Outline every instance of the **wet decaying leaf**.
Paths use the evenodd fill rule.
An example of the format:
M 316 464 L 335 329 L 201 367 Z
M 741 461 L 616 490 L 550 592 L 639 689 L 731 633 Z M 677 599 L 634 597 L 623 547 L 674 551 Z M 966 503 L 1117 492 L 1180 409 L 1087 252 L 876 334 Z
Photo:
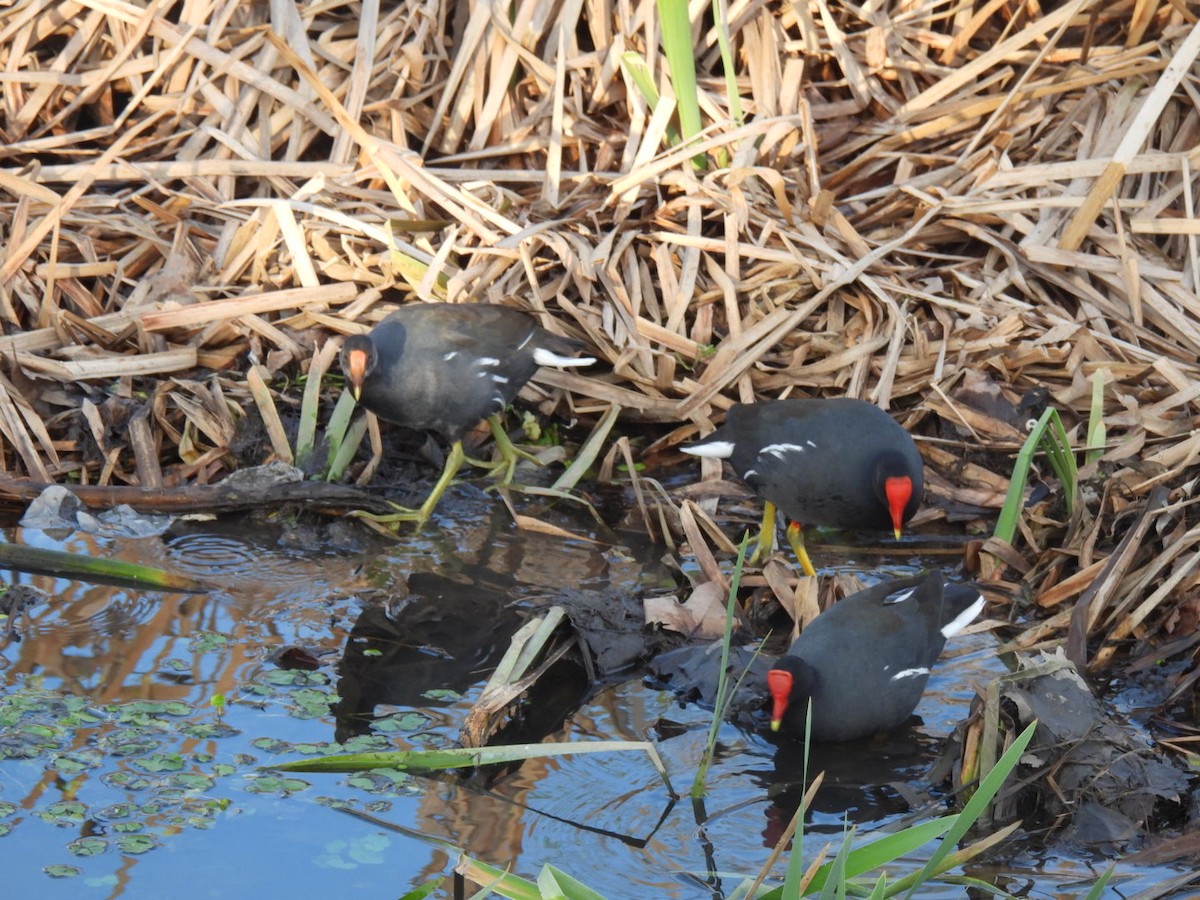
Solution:
M 547 677 L 552 669 L 571 649 L 573 641 L 556 639 L 556 632 L 566 616 L 561 606 L 553 606 L 542 616 L 534 617 L 519 628 L 512 636 L 510 646 L 478 698 L 467 713 L 460 728 L 459 741 L 464 748 L 484 747 L 497 738 L 509 716 L 509 711 L 520 698 L 526 697 L 526 705 L 530 707 L 540 706 L 534 698 L 532 688 L 554 684 L 554 679 Z M 554 730 L 562 724 L 559 720 L 550 726 Z
M 319 669 L 322 665 L 320 657 L 310 649 L 295 645 L 276 648 L 270 655 L 271 662 L 283 669 L 298 669 L 310 671 Z
M 658 654 L 649 662 L 648 669 L 655 682 L 673 691 L 681 703 L 694 703 L 711 710 L 716 702 L 720 672 L 721 646 L 719 642 L 690 643 Z M 748 730 L 761 729 L 766 723 L 766 714 L 758 714 L 767 700 L 766 675 L 774 660 L 756 652 L 755 646 L 731 646 L 726 672 L 732 683 L 742 680 L 731 701 L 727 714 L 727 720 Z
M 567 590 L 555 595 L 554 602 L 565 610 L 572 628 L 589 654 L 597 677 L 604 678 L 631 669 L 635 664 L 648 659 L 665 649 L 680 644 L 682 638 L 669 632 L 647 628 L 643 595 L 616 589 L 604 592 L 575 590 Z M 664 597 L 664 601 L 675 602 L 673 597 Z
M 1060 652 L 1020 657 L 1018 670 L 991 683 L 979 701 L 976 716 L 965 726 L 962 743 L 967 753 L 962 762 L 960 784 L 973 778 L 1003 751 L 1002 742 L 1036 719 L 1039 726 L 1018 770 L 1015 785 L 1000 795 L 994 804 L 991 825 L 996 826 L 1021 818 L 1028 828 L 1045 828 L 1070 840 L 1107 853 L 1135 848 L 1151 833 L 1182 824 L 1188 817 L 1189 774 L 1095 696 L 1073 664 Z
M 661 626 L 693 639 L 710 641 L 720 638 L 724 629 L 727 589 L 720 584 L 709 581 L 697 586 L 686 601 L 681 602 L 673 596 L 661 595 L 645 597 L 643 601 L 646 624 Z
M 536 621 L 527 623 L 513 635 L 509 652 L 535 667 L 509 676 L 505 671 L 505 660 L 499 664 L 491 682 L 466 717 L 460 739 L 466 747 L 495 743 L 516 724 L 526 741 L 534 715 L 548 730 L 557 730 L 565 716 L 575 711 L 591 691 L 651 660 L 655 672 L 675 690 L 698 699 L 716 689 L 704 688 L 702 694 L 691 693 L 692 685 L 674 681 L 670 658 L 688 664 L 691 676 L 715 686 L 714 652 L 719 660 L 720 642 L 689 635 L 691 642 L 675 629 L 654 627 L 644 611 L 662 607 L 672 611 L 668 617 L 673 624 L 692 625 L 692 612 L 672 595 L 643 597 L 630 591 L 588 591 L 575 589 L 555 592 L 553 609 L 562 613 L 535 647 L 531 639 Z M 564 685 L 574 680 L 563 668 L 573 665 L 588 676 L 584 687 L 569 688 L 564 696 Z M 762 698 L 748 689 L 744 706 L 757 706 Z M 724 622 L 723 604 L 719 615 Z

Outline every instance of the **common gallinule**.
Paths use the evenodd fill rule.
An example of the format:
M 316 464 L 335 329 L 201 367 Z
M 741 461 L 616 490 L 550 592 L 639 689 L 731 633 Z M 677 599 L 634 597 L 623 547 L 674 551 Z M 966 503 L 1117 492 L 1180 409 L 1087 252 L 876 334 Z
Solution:
M 794 642 L 786 655 L 778 659 L 766 678 L 772 701 L 771 727 L 803 740 L 809 699 L 812 706 L 811 736 L 814 741 L 846 741 L 894 728 L 906 721 L 923 695 L 930 671 L 948 638 L 960 631 L 983 610 L 984 598 L 974 586 L 959 584 L 943 585 L 941 574 L 934 572 L 913 585 L 914 578 L 874 585 L 840 601 L 816 617 Z
M 382 419 L 411 429 L 438 432 L 453 442 L 442 474 L 420 509 L 386 517 L 391 521 L 411 520 L 424 524 L 464 460 L 461 438 L 465 432 L 487 417 L 503 459 L 500 466 L 506 469 L 505 481 L 510 480 L 518 455 L 496 417 L 515 397 L 540 366 L 585 366 L 596 362 L 593 358 L 576 356 L 584 345 L 577 341 L 551 333 L 522 311 L 500 306 L 439 303 L 416 303 L 399 308 L 367 333 L 346 337 L 340 352 L 341 365 L 355 399 Z
M 787 537 L 806 575 L 816 574 L 803 544 L 802 526 L 809 525 L 866 530 L 891 528 L 899 539 L 903 525 L 917 510 L 923 494 L 923 462 L 910 435 L 883 410 L 860 399 L 841 398 L 833 399 L 787 399 L 735 405 L 727 412 L 725 424 L 703 439 L 683 448 L 686 453 L 729 460 L 735 472 L 766 502 L 759 553 L 774 541 L 775 506 L 789 519 Z

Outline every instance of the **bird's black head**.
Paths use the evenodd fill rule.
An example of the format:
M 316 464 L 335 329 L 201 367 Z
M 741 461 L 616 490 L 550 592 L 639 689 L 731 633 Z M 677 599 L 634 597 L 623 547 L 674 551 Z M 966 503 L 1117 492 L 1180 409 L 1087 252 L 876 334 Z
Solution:
M 923 475 L 919 468 L 915 471 L 909 459 L 903 454 L 894 450 L 884 450 L 876 457 L 873 476 L 873 485 L 877 496 L 886 510 L 897 540 L 901 537 L 903 524 L 914 515 L 921 502 L 923 490 Z
M 364 382 L 373 372 L 377 363 L 377 351 L 371 336 L 363 334 L 349 335 L 343 342 L 340 352 L 340 363 L 352 393 L 356 401 L 360 399 Z
M 803 735 L 804 719 L 809 700 L 815 689 L 818 676 L 816 670 L 800 656 L 786 655 L 778 659 L 767 675 L 768 689 L 772 700 L 771 731 L 777 731 L 786 724 L 787 730 L 797 732 L 799 737 Z

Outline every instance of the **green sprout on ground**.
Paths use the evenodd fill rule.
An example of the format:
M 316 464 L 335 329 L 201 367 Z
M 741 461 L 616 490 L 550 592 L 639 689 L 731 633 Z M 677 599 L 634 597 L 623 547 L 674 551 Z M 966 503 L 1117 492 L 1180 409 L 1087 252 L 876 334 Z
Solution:
M 993 535 L 1008 544 L 1012 543 L 1023 504 L 1025 488 L 1036 452 L 1043 451 L 1062 486 L 1064 503 L 1068 516 L 1073 516 L 1079 511 L 1080 491 L 1078 465 L 1066 431 L 1058 411 L 1052 407 L 1046 409 L 1031 430 L 1018 454 L 1003 507 Z M 1104 372 L 1098 371 L 1093 375 L 1091 400 L 1083 453 L 1085 466 L 1095 463 L 1103 456 L 1107 434 L 1103 414 Z

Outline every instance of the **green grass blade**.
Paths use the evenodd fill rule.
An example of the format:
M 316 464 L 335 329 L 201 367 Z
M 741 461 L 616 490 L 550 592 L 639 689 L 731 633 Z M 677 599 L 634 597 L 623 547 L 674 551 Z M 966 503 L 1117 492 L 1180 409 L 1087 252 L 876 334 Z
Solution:
M 720 727 L 733 693 L 728 678 L 728 665 L 734 612 L 749 539 L 749 531 L 743 537 L 731 579 L 727 603 L 719 671 L 717 695 L 705 747 L 690 793 L 693 800 L 705 796 L 707 774 L 711 764 Z
M 346 440 L 346 436 L 351 423 L 356 404 L 349 390 L 344 390 L 339 397 L 325 429 L 325 438 L 327 445 L 326 472 L 330 471 L 334 465 L 334 461 Z
M 845 833 L 841 844 L 835 857 L 827 866 L 827 876 L 819 894 L 820 900 L 844 900 L 846 893 L 846 883 L 847 879 L 846 862 L 851 850 L 856 830 L 852 825 Z
M 414 772 L 429 772 L 482 766 L 541 758 L 585 753 L 639 751 L 646 753 L 664 781 L 669 786 L 661 758 L 652 744 L 638 741 L 584 741 L 559 744 L 525 744 L 429 751 L 399 751 L 344 754 L 272 764 L 260 768 L 278 771 L 340 773 L 361 771 L 377 768 L 391 768 Z
M 305 386 L 301 404 L 300 417 L 295 444 L 294 453 L 297 467 L 304 468 L 315 447 L 315 442 L 318 423 L 320 396 L 323 378 L 308 377 L 305 382 Z
M 164 591 L 197 593 L 211 589 L 206 583 L 193 577 L 156 568 L 108 558 L 101 558 L 17 544 L 0 543 L 0 567 L 14 569 L 21 572 L 73 579 L 116 586 Z
M 1036 731 L 1037 723 L 1035 719 L 1017 738 L 997 762 L 996 766 L 988 773 L 922 869 L 914 877 L 914 885 L 907 896 L 911 898 L 918 887 L 935 874 L 941 861 L 956 849 L 957 844 L 989 807 L 992 801 L 1021 758 Z
M 684 142 L 690 140 L 701 131 L 701 120 L 695 71 L 695 54 L 687 0 L 658 0 L 657 5 L 661 27 L 662 41 L 677 105 L 677 113 Z
M 819 788 L 823 777 L 823 773 L 813 784 L 808 785 L 791 819 L 753 881 L 747 887 L 746 896 L 764 897 L 781 896 L 785 893 L 790 897 L 798 896 L 804 873 L 802 840 L 804 816 Z M 792 845 L 792 852 L 789 859 L 784 885 L 764 895 L 757 893 L 759 886 L 764 882 L 774 865 L 776 860 L 787 848 L 789 841 Z M 804 776 L 807 780 L 807 750 L 805 756 Z
M 1007 495 L 993 535 L 1011 545 L 1015 536 L 1017 523 L 1024 499 L 1024 491 L 1034 454 L 1039 446 L 1043 446 L 1052 465 L 1063 486 L 1065 503 L 1069 514 L 1073 510 L 1078 490 L 1076 465 L 1060 418 L 1055 408 L 1047 408 L 1031 431 L 1018 454 L 1013 470 Z
M 560 623 L 566 619 L 566 612 L 563 607 L 555 606 L 549 609 L 545 615 L 532 620 L 537 623 L 527 641 L 522 644 L 513 662 L 508 678 L 510 682 L 520 680 L 527 675 L 537 658 L 542 654 Z
M 325 430 L 326 439 L 334 448 L 343 441 L 357 405 L 350 390 L 344 390 L 339 397 Z M 336 451 L 331 448 L 331 456 Z
M 361 416 L 355 421 L 337 443 L 336 450 L 330 457 L 326 476 L 326 480 L 331 483 L 340 481 L 353 459 L 367 431 L 367 416 Z
M 551 486 L 555 490 L 572 490 L 592 467 L 604 448 L 609 434 L 614 426 L 622 409 L 618 404 L 611 404 L 582 445 L 571 463 Z
M 421 900 L 432 895 L 441 885 L 441 879 L 437 879 L 420 886 L 401 896 L 400 900 Z
M 745 878 L 731 889 L 727 890 L 725 896 L 725 900 L 744 900 L 753 896 L 750 892 L 751 882 L 749 878 Z M 712 873 L 711 877 L 721 877 L 723 886 L 726 879 L 737 876 L 728 876 L 723 873 Z
M 1116 867 L 1115 861 L 1101 876 L 1088 892 L 1081 900 L 1100 900 L 1103 896 L 1108 883 L 1114 874 Z
M 653 76 L 643 56 L 639 53 L 632 51 L 627 51 L 621 55 L 621 64 L 627 75 L 642 96 L 651 112 L 655 110 L 661 98 L 654 81 Z
M 1015 536 L 1017 523 L 1024 499 L 1024 491 L 1033 455 L 1044 431 L 1051 410 L 1047 409 L 1030 432 L 1016 458 L 1007 494 L 994 531 L 994 537 L 1011 544 Z
M 744 113 L 742 109 L 737 83 L 737 73 L 730 40 L 728 25 L 728 0 L 713 0 L 713 12 L 716 34 L 721 55 L 723 71 L 725 76 L 727 97 L 730 115 L 735 126 L 744 125 Z M 726 165 L 728 161 L 722 160 L 722 165 Z M 722 151 L 727 155 L 728 151 Z
M 537 882 L 543 900 L 604 900 L 603 896 L 555 867 L 547 863 L 539 874 Z
M 638 53 L 630 51 L 621 55 L 621 65 L 627 76 L 646 103 L 652 114 L 663 100 L 653 80 L 653 76 L 644 58 Z M 667 124 L 665 131 L 666 140 L 669 146 L 677 146 L 681 141 L 681 134 L 676 124 L 672 121 Z
M 485 896 L 495 893 L 512 900 L 606 900 L 602 895 L 551 865 L 543 866 L 536 883 L 471 857 L 463 855 L 456 868 L 459 873 L 470 880 L 485 885 L 485 890 L 475 896 Z
M 989 850 L 1000 845 L 1013 835 L 1021 826 L 1019 820 L 979 840 L 960 850 L 954 850 L 939 860 L 935 869 L 928 873 L 923 872 L 911 874 L 889 885 L 885 892 L 885 896 L 892 897 L 904 892 L 918 889 L 935 878 L 944 883 L 963 883 L 965 876 L 949 876 L 945 878 L 940 877 L 954 868 L 964 865 Z
M 393 273 L 403 279 L 413 290 L 426 297 L 426 291 L 422 288 L 430 266 L 409 254 L 403 252 L 392 245 L 390 250 L 389 257 Z M 443 300 L 447 297 L 448 274 L 443 270 L 436 275 L 430 289 L 434 299 Z M 392 224 L 388 222 L 389 238 Z
M 904 829 L 862 846 L 850 853 L 843 866 L 845 878 L 853 878 L 890 864 L 945 834 L 957 821 L 959 815 L 948 815 Z M 823 889 L 832 872 L 832 861 L 819 868 L 809 886 L 810 891 Z
M 780 896 L 794 897 L 799 895 L 799 886 L 803 881 L 805 872 L 804 835 L 804 816 L 807 810 L 801 807 L 797 812 L 798 819 L 793 839 L 793 846 L 789 857 L 782 890 Z
M 1042 444 L 1050 459 L 1052 466 L 1064 489 L 1064 500 L 1069 514 L 1074 510 L 1078 494 L 1078 471 L 1074 453 L 1071 448 L 1069 439 L 1057 410 L 1052 410 L 1049 422 L 1049 431 L 1043 438 Z
M 542 894 L 536 884 L 497 867 L 467 856 L 461 856 L 455 869 L 465 878 L 485 886 L 485 891 L 479 892 L 484 896 L 495 893 L 512 900 L 541 900 Z
M 790 897 L 798 896 L 805 873 L 804 848 L 804 817 L 808 806 L 807 795 L 798 809 L 796 815 L 796 825 L 791 853 L 789 857 L 783 888 L 784 895 Z M 811 790 L 809 779 L 809 763 L 811 743 L 811 720 L 812 704 L 810 698 L 806 709 L 804 747 L 802 773 L 802 783 L 806 786 L 806 790 Z
M 1096 462 L 1103 456 L 1107 439 L 1106 426 L 1104 420 L 1104 372 L 1099 370 L 1094 373 L 1092 381 L 1092 393 L 1085 447 L 1084 465 Z

